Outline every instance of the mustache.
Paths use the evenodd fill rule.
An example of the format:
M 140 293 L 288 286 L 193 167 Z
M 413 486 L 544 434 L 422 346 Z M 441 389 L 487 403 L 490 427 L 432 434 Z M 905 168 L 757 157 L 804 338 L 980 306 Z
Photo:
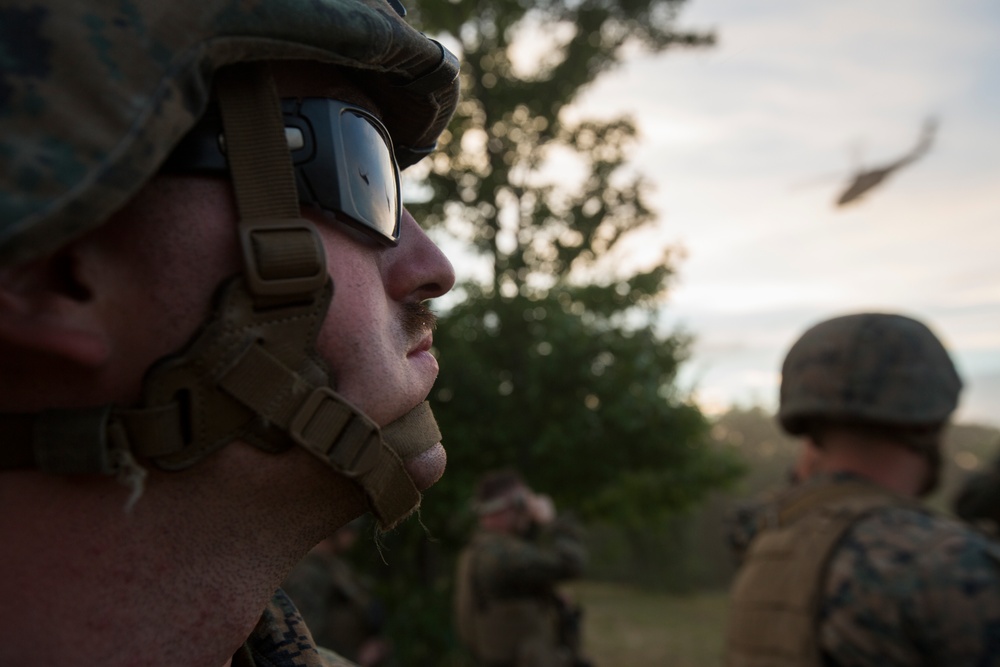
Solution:
M 438 317 L 432 312 L 428 306 L 423 303 L 417 303 L 409 302 L 403 304 L 402 325 L 405 332 L 410 336 L 415 337 L 422 334 L 426 331 L 435 331 L 437 324 Z

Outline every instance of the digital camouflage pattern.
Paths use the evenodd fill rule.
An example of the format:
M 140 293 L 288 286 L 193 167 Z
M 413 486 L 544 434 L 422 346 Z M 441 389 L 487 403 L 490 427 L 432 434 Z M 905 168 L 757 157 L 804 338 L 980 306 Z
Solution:
M 226 64 L 267 59 L 309 59 L 357 69 L 357 84 L 378 104 L 393 138 L 401 167 L 411 165 L 433 147 L 458 102 L 458 61 L 434 42 L 407 25 L 385 0 L 5 0 L 0 13 L 0 266 L 27 260 L 53 250 L 74 237 L 102 223 L 140 188 L 207 107 L 212 73 Z
M 944 423 L 956 407 L 962 384 L 957 372 L 943 345 L 923 323 L 897 314 L 863 313 L 829 319 L 807 330 L 789 350 L 782 368 L 779 421 L 790 434 L 803 434 L 805 421 L 810 418 L 846 419 L 901 426 L 931 426 Z
M 894 507 L 859 521 L 843 540 L 830 564 L 820 616 L 822 649 L 836 665 L 873 665 L 886 666 L 946 665 L 950 667 L 1000 665 L 1000 546 L 960 523 L 941 516 Z
M 232 667 L 357 667 L 355 664 L 326 649 L 317 647 L 301 616 L 287 595 L 279 589 L 275 594 L 248 640 L 237 654 L 233 656 Z
M 953 667 L 1000 665 L 1000 546 L 962 523 L 934 513 L 906 507 L 891 507 L 877 510 L 854 523 L 833 550 L 822 585 L 818 616 L 820 649 L 826 666 L 903 667 L 946 665 Z M 863 479 L 847 473 L 814 477 L 792 493 L 799 493 L 821 485 L 855 483 Z M 748 530 L 766 530 L 764 521 L 742 523 Z M 759 507 L 757 511 L 777 514 L 777 506 L 768 510 Z

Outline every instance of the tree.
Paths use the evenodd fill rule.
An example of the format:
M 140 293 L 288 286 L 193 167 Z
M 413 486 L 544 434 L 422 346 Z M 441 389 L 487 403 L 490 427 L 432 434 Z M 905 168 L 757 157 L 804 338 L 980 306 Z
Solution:
M 507 0 L 417 4 L 414 22 L 430 34 L 444 34 L 459 43 L 463 56 L 463 99 L 438 151 L 425 165 L 426 202 L 409 205 L 420 220 L 465 242 L 487 261 L 490 277 L 484 284 L 464 284 L 465 301 L 443 316 L 437 338 L 445 353 L 434 399 L 440 404 L 439 419 L 450 442 L 452 464 L 442 494 L 460 485 L 468 496 L 470 477 L 496 464 L 515 463 L 529 473 L 531 480 L 589 516 L 639 521 L 686 507 L 709 488 L 733 478 L 735 468 L 728 460 L 700 447 L 706 424 L 697 407 L 676 391 L 676 370 L 687 354 L 687 338 L 660 332 L 655 324 L 672 275 L 672 249 L 664 248 L 658 260 L 639 268 L 622 261 L 627 236 L 650 226 L 656 218 L 646 202 L 647 183 L 628 168 L 627 157 L 638 135 L 630 118 L 570 120 L 565 112 L 582 90 L 622 60 L 630 48 L 657 51 L 673 46 L 704 46 L 713 43 L 713 35 L 678 31 L 674 27 L 679 0 L 564 0 L 535 3 Z M 538 55 L 524 65 L 525 48 Z
M 426 204 L 410 204 L 425 224 L 442 226 L 493 261 L 493 295 L 529 296 L 553 286 L 553 279 L 584 283 L 592 281 L 602 256 L 609 255 L 626 232 L 646 226 L 653 217 L 643 198 L 646 183 L 625 169 L 626 152 L 636 138 L 635 124 L 626 116 L 606 121 L 568 121 L 563 112 L 594 79 L 619 63 L 630 46 L 658 51 L 674 45 L 701 46 L 713 43 L 713 35 L 673 31 L 673 20 L 681 0 L 556 1 L 533 4 L 513 0 L 463 1 L 419 4 L 415 21 L 432 34 L 443 33 L 459 41 L 463 55 L 463 99 L 438 151 L 426 164 L 426 183 L 432 192 Z M 546 179 L 545 167 L 568 156 L 584 175 L 574 185 L 561 173 L 556 184 Z M 669 271 L 662 265 L 646 285 L 649 294 L 657 292 Z M 529 47 L 536 51 L 542 50 L 529 67 L 517 64 L 517 55 Z
M 575 119 L 567 112 L 581 91 L 634 50 L 660 51 L 672 46 L 704 46 L 713 43 L 713 35 L 676 31 L 673 24 L 682 0 L 558 0 L 529 3 L 518 0 L 419 2 L 409 18 L 424 31 L 460 44 L 464 95 L 437 152 L 416 170 L 425 198 L 407 204 L 418 220 L 465 243 L 488 266 L 488 279 L 460 286 L 465 298 L 442 316 L 436 339 L 442 350 L 442 371 L 432 397 L 449 453 L 448 473 L 428 494 L 422 517 L 436 540 L 430 545 L 413 523 L 383 538 L 391 565 L 378 574 L 394 609 L 393 632 L 405 638 L 405 664 L 441 664 L 449 641 L 451 560 L 468 533 L 470 518 L 466 509 L 476 477 L 489 468 L 513 464 L 522 469 L 530 483 L 587 519 L 611 520 L 635 530 L 690 506 L 711 489 L 735 480 L 740 466 L 720 449 L 706 448 L 707 422 L 696 405 L 676 387 L 676 371 L 687 355 L 688 337 L 661 331 L 656 322 L 672 275 L 673 250 L 664 247 L 656 261 L 637 267 L 625 262 L 628 237 L 652 225 L 656 216 L 646 203 L 648 185 L 626 160 L 639 135 L 631 118 Z M 402 563 L 391 554 L 403 551 L 422 555 Z M 415 594 L 413 582 L 424 580 L 424 592 Z M 536 54 L 525 64 L 525 48 Z
M 569 507 L 585 519 L 612 520 L 637 529 L 692 505 L 708 490 L 731 480 L 738 467 L 716 450 L 705 449 L 706 421 L 699 409 L 675 388 L 676 373 L 688 341 L 683 336 L 660 336 L 653 325 L 616 325 L 615 320 L 575 306 L 594 302 L 596 295 L 580 296 L 581 289 L 563 288 L 535 298 L 471 298 L 448 313 L 437 335 L 443 351 L 442 372 L 433 396 L 449 453 L 449 475 L 435 495 L 434 509 L 460 507 L 467 503 L 476 478 L 486 470 L 511 464 L 523 471 L 534 486 L 553 495 L 561 507 Z

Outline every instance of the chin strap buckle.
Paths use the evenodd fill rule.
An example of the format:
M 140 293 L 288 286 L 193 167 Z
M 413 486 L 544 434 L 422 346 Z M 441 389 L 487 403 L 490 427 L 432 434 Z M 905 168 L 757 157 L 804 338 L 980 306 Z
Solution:
M 379 463 L 382 444 L 380 431 L 377 425 L 363 416 L 360 411 L 352 407 L 328 387 L 318 387 L 305 400 L 289 424 L 289 434 L 297 443 L 326 458 L 339 473 L 351 478 L 357 478 L 370 472 Z

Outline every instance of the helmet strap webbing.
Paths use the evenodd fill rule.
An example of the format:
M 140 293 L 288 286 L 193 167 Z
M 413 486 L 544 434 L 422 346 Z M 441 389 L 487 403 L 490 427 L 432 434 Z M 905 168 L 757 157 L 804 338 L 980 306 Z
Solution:
M 400 458 L 415 455 L 438 443 L 441 435 L 426 402 L 381 431 L 378 426 L 331 388 L 327 370 L 315 347 L 333 293 L 321 238 L 313 223 L 300 217 L 291 158 L 287 148 L 278 96 L 266 64 L 245 64 L 221 70 L 215 79 L 225 130 L 227 153 L 240 215 L 239 232 L 244 259 L 244 274 L 222 284 L 212 316 L 186 348 L 157 362 L 143 380 L 143 408 L 122 409 L 111 406 L 79 410 L 55 410 L 27 415 L 0 415 L 0 468 L 36 468 L 55 473 L 118 473 L 122 460 L 141 456 L 168 470 L 186 469 L 237 438 L 268 451 L 281 451 L 298 444 L 362 487 L 381 526 L 388 529 L 419 506 L 420 496 Z

